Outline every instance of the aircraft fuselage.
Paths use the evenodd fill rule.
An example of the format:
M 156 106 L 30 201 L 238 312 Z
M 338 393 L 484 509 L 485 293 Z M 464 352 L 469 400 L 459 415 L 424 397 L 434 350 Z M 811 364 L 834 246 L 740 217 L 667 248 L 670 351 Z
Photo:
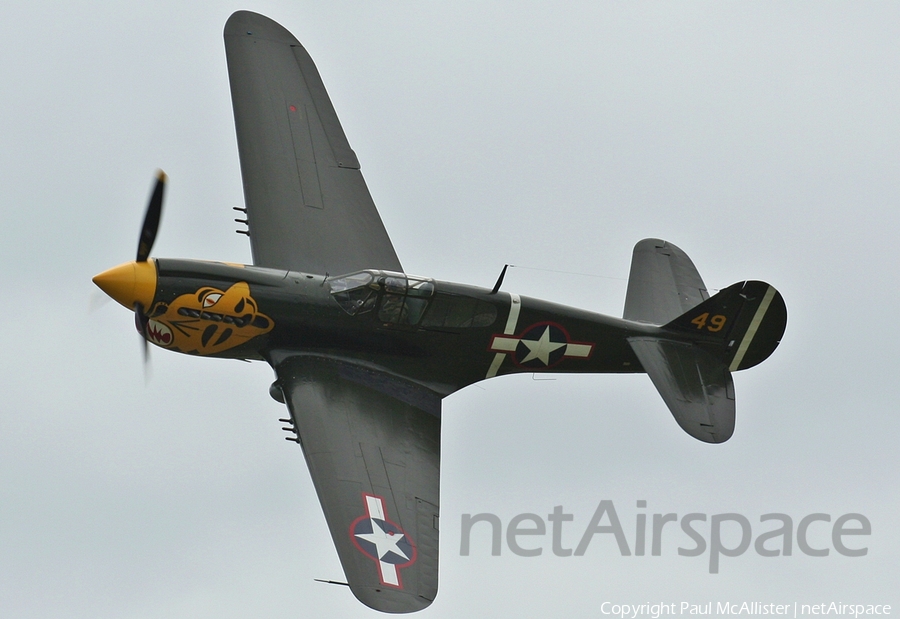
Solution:
M 359 308 L 335 283 L 343 278 L 224 263 L 174 259 L 155 259 L 156 283 L 147 314 L 149 318 L 147 339 L 155 345 L 188 354 L 229 358 L 274 360 L 280 350 L 351 361 L 409 379 L 443 395 L 491 376 L 521 372 L 610 373 L 644 372 L 626 338 L 643 335 L 660 335 L 660 327 L 638 323 L 528 297 L 483 288 L 380 271 L 371 271 L 351 276 L 371 281 L 356 289 L 368 297 Z M 134 299 L 116 299 L 129 308 Z

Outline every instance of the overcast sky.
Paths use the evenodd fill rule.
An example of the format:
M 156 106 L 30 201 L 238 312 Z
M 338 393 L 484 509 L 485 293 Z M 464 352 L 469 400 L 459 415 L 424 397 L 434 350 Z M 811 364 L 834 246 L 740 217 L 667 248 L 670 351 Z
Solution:
M 273 373 L 266 364 L 200 359 L 153 349 L 151 377 L 146 382 L 131 314 L 93 289 L 92 275 L 132 258 L 154 169 L 163 168 L 171 178 L 155 256 L 250 262 L 247 237 L 235 234 L 231 207 L 243 202 L 222 36 L 223 23 L 235 9 L 251 9 L 276 19 L 297 36 L 316 62 L 402 263 L 408 272 L 489 287 L 505 262 L 532 268 L 511 270 L 504 289 L 621 316 L 632 246 L 643 237 L 664 237 L 688 252 L 711 289 L 746 279 L 764 279 L 782 292 L 790 314 L 783 343 L 762 366 L 736 374 L 737 427 L 729 443 L 701 444 L 678 428 L 647 376 L 505 377 L 472 386 L 443 401 L 440 591 L 423 617 L 504 616 L 597 617 L 602 603 L 734 601 L 889 604 L 899 613 L 898 465 L 900 350 L 897 240 L 900 220 L 900 5 L 893 3 L 683 3 L 527 2 L 381 3 L 354 1 L 171 2 L 127 3 L 33 0 L 0 9 L 5 34 L 0 63 L 0 277 L 5 311 L 0 332 L 3 403 L 0 412 L 0 616 L 23 618 L 373 617 L 345 588 L 312 581 L 344 578 L 301 453 L 279 430 L 284 409 L 266 394 Z M 689 541 L 674 525 L 659 557 L 622 557 L 608 535 L 596 537 L 584 557 L 555 557 L 548 536 L 531 540 L 541 557 L 491 556 L 487 533 L 473 534 L 471 556 L 460 557 L 460 515 L 492 511 L 505 523 L 523 511 L 547 516 L 557 504 L 573 515 L 562 542 L 575 547 L 599 502 L 612 499 L 630 541 L 637 513 L 742 513 L 762 533 L 761 515 L 781 511 L 798 521 L 809 513 L 864 513 L 873 531 L 849 544 L 869 547 L 865 558 L 837 555 L 826 524 L 810 528 L 812 545 L 832 548 L 829 557 L 759 557 L 754 551 L 722 561 L 720 574 L 708 574 L 709 556 L 678 556 Z

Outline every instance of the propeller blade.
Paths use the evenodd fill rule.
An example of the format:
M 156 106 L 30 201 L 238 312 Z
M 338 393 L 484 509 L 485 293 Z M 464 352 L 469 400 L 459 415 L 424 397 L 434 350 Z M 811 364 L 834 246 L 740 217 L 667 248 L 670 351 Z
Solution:
M 160 222 L 164 190 L 167 177 L 163 171 L 159 170 L 157 174 L 157 180 L 150 198 L 147 208 L 139 239 L 136 261 L 141 262 L 147 261 L 155 240 Z
M 98 289 L 96 289 L 91 292 L 89 299 L 88 313 L 93 313 L 106 306 L 112 299 L 109 295 Z
M 143 305 L 139 302 L 134 304 L 135 320 L 135 324 L 138 331 L 141 336 L 143 357 L 144 365 L 146 366 L 149 360 L 148 333 L 148 329 L 149 317 L 145 315 Z

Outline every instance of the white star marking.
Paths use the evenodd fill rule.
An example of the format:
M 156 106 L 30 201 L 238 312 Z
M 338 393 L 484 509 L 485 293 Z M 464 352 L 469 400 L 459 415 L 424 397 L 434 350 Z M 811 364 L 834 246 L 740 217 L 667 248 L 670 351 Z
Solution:
M 550 326 L 548 325 L 538 340 L 521 340 L 529 349 L 529 354 L 520 362 L 523 363 L 536 359 L 540 360 L 545 366 L 550 364 L 549 354 L 554 351 L 568 344 L 565 342 L 555 342 L 550 340 Z
M 515 328 L 515 324 L 508 324 L 504 334 L 493 334 L 489 348 L 491 352 L 497 353 L 487 375 L 488 378 L 496 375 L 504 358 L 511 355 L 518 365 L 533 360 L 541 361 L 545 367 L 551 367 L 550 355 L 562 347 L 563 358 L 574 358 L 589 359 L 596 344 L 583 342 L 569 342 L 564 330 L 559 326 L 568 341 L 562 342 L 550 340 L 550 332 L 552 325 L 546 325 L 537 324 L 525 329 L 524 333 L 532 333 L 541 326 L 545 326 L 543 333 L 538 339 L 528 339 L 512 336 L 511 331 Z M 524 359 L 517 360 L 517 351 L 520 343 L 524 343 L 528 351 Z
M 373 532 L 353 534 L 358 538 L 375 545 L 378 567 L 381 583 L 402 589 L 399 572 L 397 565 L 383 561 L 387 554 L 392 552 L 408 561 L 411 558 L 396 545 L 405 538 L 405 534 L 386 530 L 378 523 L 387 521 L 385 513 L 383 498 L 377 496 L 364 494 L 367 515 Z
M 362 534 L 356 534 L 356 537 L 362 539 L 375 545 L 378 558 L 381 559 L 391 552 L 409 561 L 410 557 L 400 549 L 397 545 L 406 535 L 384 531 L 376 520 L 370 519 L 373 531 L 372 533 Z

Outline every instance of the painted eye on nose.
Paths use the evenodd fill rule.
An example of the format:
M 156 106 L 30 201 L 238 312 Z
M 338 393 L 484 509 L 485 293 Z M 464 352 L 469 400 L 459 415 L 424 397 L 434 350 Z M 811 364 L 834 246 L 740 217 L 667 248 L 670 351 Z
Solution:
M 218 293 L 212 293 L 203 298 L 202 305 L 205 309 L 212 306 L 215 305 L 222 296 L 222 294 Z

